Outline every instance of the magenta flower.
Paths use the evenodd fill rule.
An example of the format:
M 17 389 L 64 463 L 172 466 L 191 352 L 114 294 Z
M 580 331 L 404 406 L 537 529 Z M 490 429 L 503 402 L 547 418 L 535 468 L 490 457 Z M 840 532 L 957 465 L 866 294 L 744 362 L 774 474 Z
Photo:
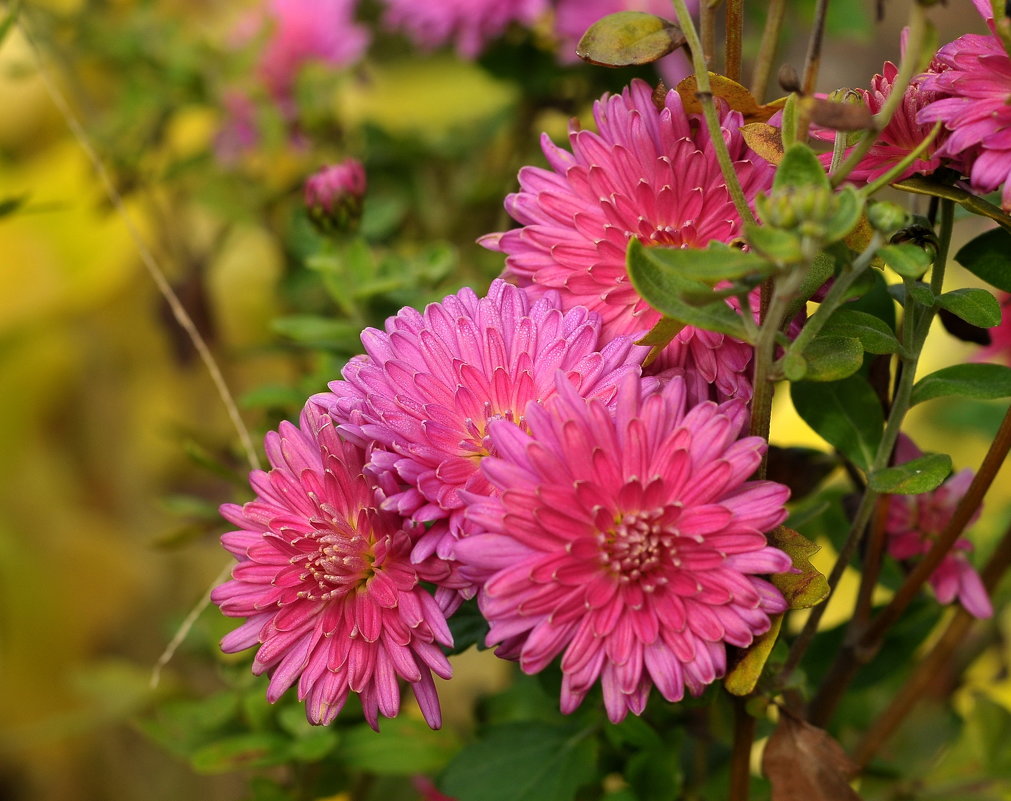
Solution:
M 660 392 L 644 393 L 640 383 L 631 377 L 621 383 L 614 413 L 598 400 L 586 400 L 562 381 L 555 396 L 542 405 L 532 404 L 525 413 L 528 432 L 504 419 L 489 426 L 496 455 L 485 460 L 481 469 L 500 493 L 473 501 L 467 515 L 477 530 L 456 546 L 465 573 L 482 582 L 479 605 L 490 626 L 487 644 L 500 644 L 499 656 L 518 658 L 523 671 L 536 674 L 561 654 L 561 711 L 571 713 L 599 678 L 608 717 L 615 722 L 643 711 L 652 685 L 670 702 L 682 699 L 685 688 L 695 696 L 726 671 L 726 645 L 745 647 L 770 627 L 769 616 L 787 607 L 779 591 L 757 575 L 790 570 L 791 559 L 767 543 L 764 533 L 784 521 L 788 488 L 770 481 L 749 481 L 767 444 L 758 437 L 739 438 L 748 413 L 742 400 L 719 405 L 707 402 L 687 410 L 684 383 L 676 377 Z
M 886 524 L 889 555 L 898 560 L 914 559 L 927 553 L 938 536 L 948 524 L 959 501 L 964 495 L 973 479 L 973 470 L 965 469 L 948 478 L 941 486 L 931 492 L 915 495 L 893 495 L 888 497 L 888 514 Z M 939 603 L 950 604 L 957 598 L 967 612 L 977 618 L 990 618 L 993 613 L 992 605 L 980 578 L 965 555 L 972 550 L 972 544 L 966 538 L 959 538 L 929 579 Z M 917 446 L 903 434 L 896 448 L 895 463 L 902 464 L 923 455 Z M 978 511 L 970 524 L 978 518 Z
M 357 61 L 365 51 L 370 38 L 367 29 L 354 23 L 355 0 L 269 0 L 266 11 L 274 26 L 259 65 L 261 78 L 275 97 L 285 102 L 290 102 L 295 82 L 299 72 L 306 63 L 317 61 L 336 67 L 342 67 Z
M 423 0 L 383 0 L 387 8 L 384 20 L 390 28 L 402 30 L 420 47 L 432 49 L 454 42 L 458 54 L 465 59 L 474 59 L 482 52 L 490 41 L 502 35 L 511 23 L 516 23 L 529 27 L 548 9 L 548 0 Z
M 530 401 L 542 401 L 555 393 L 555 373 L 561 370 L 579 394 L 612 402 L 618 381 L 629 373 L 638 376 L 646 348 L 633 346 L 629 338 L 619 337 L 601 346 L 599 320 L 582 308 L 561 311 L 556 293 L 550 293 L 534 303 L 522 290 L 496 279 L 485 298 L 480 299 L 468 288 L 427 307 L 423 313 L 407 307 L 386 321 L 385 331 L 366 329 L 361 336 L 367 354 L 351 360 L 342 372 L 344 380 L 330 383 L 330 393 L 315 396 L 315 401 L 329 408 L 346 436 L 359 444 L 375 441 L 370 466 L 387 495 L 383 506 L 422 523 L 436 523 L 418 537 L 413 556 L 421 570 L 446 571 L 457 538 L 464 533 L 465 491 L 478 496 L 492 491 L 479 467 L 489 453 L 488 422 L 501 418 L 520 421 Z M 430 578 L 448 587 L 450 579 L 438 572 Z
M 938 93 L 924 89 L 923 83 L 935 72 L 927 72 L 916 77 L 907 88 L 901 104 L 870 150 L 850 174 L 848 180 L 857 183 L 871 183 L 892 169 L 928 137 L 933 127 L 933 123 L 918 121 L 918 113 L 938 97 Z M 897 66 L 891 62 L 885 62 L 881 73 L 872 77 L 870 90 L 859 90 L 869 111 L 875 115 L 879 113 L 890 95 L 898 72 Z M 926 151 L 894 180 L 899 181 L 916 174 L 929 174 L 941 165 L 940 150 L 946 137 L 942 130 L 927 147 Z M 812 132 L 821 139 L 834 140 L 836 131 L 820 128 Z M 831 163 L 832 153 L 827 153 L 820 156 L 826 167 Z
M 686 326 L 643 372 L 655 376 L 663 383 L 675 376 L 681 376 L 685 382 L 688 407 L 709 400 L 719 403 L 732 399 L 751 400 L 753 393 L 751 378 L 751 362 L 755 351 L 752 346 L 724 334 Z
M 1003 185 L 1002 208 L 1011 211 L 1011 111 L 1011 59 L 993 30 L 988 4 L 977 2 L 977 7 L 986 19 L 992 31 L 989 35 L 966 34 L 940 49 L 934 60 L 946 68 L 924 81 L 924 88 L 937 94 L 939 98 L 919 112 L 917 122 L 924 123 L 942 122 L 951 133 L 939 154 L 954 161 L 970 179 L 973 190 L 982 193 L 990 192 Z
M 606 96 L 595 104 L 594 115 L 599 133 L 574 128 L 569 136 L 572 153 L 556 146 L 544 135 L 541 145 L 551 169 L 524 167 L 519 174 L 521 192 L 507 196 L 506 208 L 522 227 L 481 238 L 481 245 L 507 254 L 505 274 L 514 278 L 535 296 L 556 288 L 565 307 L 582 305 L 602 315 L 605 336 L 642 334 L 661 318 L 636 292 L 626 273 L 625 251 L 632 236 L 648 244 L 702 248 L 711 241 L 729 241 L 740 233 L 741 226 L 700 116 L 685 114 L 678 93 L 668 91 L 661 110 L 653 103 L 651 87 L 637 79 L 620 95 Z M 740 361 L 751 353 L 750 347 L 730 339 L 707 337 L 696 344 L 697 328 L 685 328 L 657 369 L 696 370 L 712 382 L 716 375 L 737 376 L 721 382 L 727 386 L 747 380 Z M 724 135 L 749 203 L 759 191 L 770 188 L 774 168 L 747 147 L 739 130 L 743 120 L 738 112 L 728 111 L 721 116 Z
M 998 325 L 987 330 L 991 339 L 991 343 L 976 354 L 975 361 L 999 361 L 1011 366 L 1011 293 L 1001 293 L 1000 302 L 1002 318 Z
M 215 156 L 221 165 L 228 167 L 238 164 L 244 156 L 258 145 L 261 137 L 257 121 L 256 107 L 252 99 L 244 93 L 235 90 L 225 91 L 222 100 L 224 119 L 214 139 L 213 147 Z
M 258 645 L 252 672 L 271 675 L 266 697 L 273 703 L 296 682 L 311 723 L 330 724 L 344 705 L 350 692 L 359 693 L 367 722 L 378 729 L 378 714 L 395 717 L 400 703 L 399 681 L 409 684 L 430 727 L 441 726 L 441 715 L 432 673 L 448 679 L 452 671 L 439 645 L 452 645 L 451 633 L 434 599 L 422 587 L 409 557 L 414 527 L 394 514 L 375 509 L 374 491 L 362 473 L 365 455 L 358 447 L 340 440 L 333 419 L 310 402 L 303 411 L 298 427 L 286 422 L 264 439 L 271 471 L 253 471 L 249 480 L 258 497 L 245 505 L 225 504 L 220 511 L 238 529 L 222 536 L 222 545 L 238 559 L 231 580 L 214 589 L 211 597 L 225 615 L 249 619 L 223 639 L 221 648 L 229 654 Z
M 338 164 L 326 166 L 309 177 L 304 185 L 304 201 L 310 217 L 319 228 L 326 231 L 334 229 L 341 230 L 354 226 L 360 218 L 363 198 L 366 190 L 366 174 L 363 166 L 357 159 L 349 158 Z

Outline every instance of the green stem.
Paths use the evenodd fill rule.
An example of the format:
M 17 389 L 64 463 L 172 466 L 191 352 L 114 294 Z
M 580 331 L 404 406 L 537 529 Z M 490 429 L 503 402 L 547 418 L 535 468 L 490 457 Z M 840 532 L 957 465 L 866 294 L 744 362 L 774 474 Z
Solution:
M 713 99 L 709 77 L 699 36 L 686 4 L 685 0 L 673 0 L 678 18 L 678 23 L 686 38 L 691 55 L 696 79 L 697 93 L 703 112 L 708 132 L 727 188 L 742 223 L 755 223 L 754 217 L 749 207 L 722 135 L 722 130 Z
M 763 100 L 768 84 L 777 50 L 778 44 L 786 9 L 786 0 L 769 0 L 766 19 L 758 54 L 756 58 L 751 85 L 751 93 L 760 104 Z
M 866 133 L 853 149 L 840 167 L 831 176 L 833 186 L 838 186 L 847 178 L 877 141 L 881 133 L 888 125 L 898 107 L 902 104 L 906 90 L 921 59 L 921 55 L 926 44 L 928 26 L 925 13 L 920 4 L 915 2 L 911 5 L 909 25 L 909 36 L 905 53 L 900 63 L 899 71 L 891 88 L 890 93 L 881 110 L 874 118 L 874 129 Z

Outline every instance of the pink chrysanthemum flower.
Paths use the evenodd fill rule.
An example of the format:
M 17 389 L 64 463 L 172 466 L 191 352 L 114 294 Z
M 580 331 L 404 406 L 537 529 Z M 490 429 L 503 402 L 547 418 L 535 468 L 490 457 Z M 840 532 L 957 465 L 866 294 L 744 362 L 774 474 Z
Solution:
M 952 159 L 970 179 L 973 189 L 984 194 L 1003 186 L 1002 205 L 1005 210 L 1011 210 L 1011 123 L 1011 58 L 994 32 L 988 3 L 976 2 L 977 7 L 986 19 L 992 31 L 989 35 L 966 34 L 940 49 L 934 60 L 946 68 L 925 80 L 922 86 L 940 97 L 918 113 L 917 120 L 921 123 L 942 122 L 951 133 L 939 154 Z
M 261 77 L 273 95 L 284 101 L 290 101 L 295 81 L 301 68 L 309 62 L 318 61 L 336 67 L 346 66 L 358 60 L 364 52 L 370 39 L 367 29 L 354 23 L 355 0 L 270 0 L 267 9 L 268 17 L 273 23 L 273 31 L 262 55 L 259 67 Z
M 295 682 L 311 723 L 330 724 L 344 705 L 350 692 L 359 692 L 366 720 L 378 729 L 378 715 L 396 716 L 400 701 L 399 681 L 409 683 L 430 726 L 438 728 L 442 721 L 432 673 L 448 679 L 452 670 L 439 645 L 451 645 L 452 639 L 444 617 L 433 598 L 421 586 L 410 557 L 412 528 L 395 514 L 375 509 L 374 490 L 362 474 L 364 452 L 339 438 L 334 421 L 310 402 L 302 412 L 299 427 L 286 423 L 266 437 L 265 446 L 272 470 L 252 472 L 250 482 L 258 497 L 243 506 L 225 504 L 220 511 L 238 529 L 222 536 L 222 545 L 238 559 L 231 580 L 216 588 L 211 597 L 225 615 L 249 619 L 223 639 L 221 649 L 230 653 L 259 645 L 252 672 L 271 676 L 266 697 L 273 703 Z
M 931 549 L 936 538 L 948 524 L 959 501 L 964 495 L 973 479 L 973 470 L 965 469 L 948 478 L 941 486 L 931 492 L 915 495 L 893 495 L 889 497 L 886 526 L 889 555 L 898 560 L 914 559 L 925 554 Z M 966 554 L 972 550 L 972 545 L 966 538 L 960 538 L 929 579 L 939 603 L 950 604 L 957 598 L 967 612 L 977 618 L 989 618 L 993 612 L 991 603 L 979 576 L 968 561 Z M 902 435 L 896 449 L 895 464 L 902 464 L 924 455 L 907 436 Z M 969 525 L 978 518 L 978 512 Z
M 359 443 L 376 442 L 370 464 L 388 497 L 383 505 L 420 522 L 436 523 L 418 538 L 413 557 L 419 565 L 436 553 L 435 569 L 445 570 L 457 538 L 463 533 L 465 505 L 461 491 L 479 495 L 492 490 L 480 471 L 481 460 L 489 454 L 488 423 L 496 418 L 519 420 L 531 401 L 542 401 L 555 393 L 555 371 L 562 370 L 579 394 L 612 402 L 619 379 L 640 372 L 639 363 L 648 349 L 634 346 L 629 338 L 619 337 L 602 346 L 598 318 L 581 307 L 562 312 L 555 292 L 533 302 L 522 290 L 498 279 L 481 300 L 469 288 L 428 306 L 423 313 L 408 307 L 386 321 L 385 331 L 366 329 L 361 336 L 367 354 L 351 360 L 342 372 L 344 380 L 330 383 L 331 393 L 315 396 L 316 401 L 329 407 L 347 437 Z M 437 574 L 431 579 L 446 584 L 446 577 Z
M 938 97 L 937 93 L 924 89 L 923 82 L 934 73 L 928 72 L 916 77 L 907 88 L 901 104 L 870 150 L 848 177 L 853 183 L 870 183 L 887 173 L 922 143 L 931 133 L 934 124 L 927 122 L 917 122 L 919 112 Z M 899 69 L 893 62 L 885 62 L 881 73 L 872 77 L 870 90 L 859 90 L 869 111 L 875 115 L 879 113 L 890 95 Z M 929 174 L 941 165 L 940 150 L 945 138 L 943 130 L 933 140 L 922 155 L 907 167 L 895 180 L 899 181 L 916 174 Z M 821 139 L 834 140 L 836 131 L 820 128 L 812 132 Z M 820 158 L 827 167 L 831 163 L 832 153 L 825 153 Z
M 681 700 L 686 687 L 695 696 L 726 671 L 726 645 L 745 647 L 770 627 L 769 616 L 787 607 L 779 591 L 755 575 L 788 571 L 792 561 L 782 552 L 768 545 L 764 533 L 784 521 L 788 488 L 770 481 L 749 481 L 767 444 L 758 437 L 739 438 L 748 413 L 743 402 L 704 403 L 687 410 L 684 383 L 675 377 L 661 392 L 644 393 L 636 379 L 622 382 L 614 414 L 598 401 L 586 401 L 564 384 L 544 406 L 531 405 L 525 416 L 529 432 L 502 420 L 491 424 L 491 437 L 498 456 L 484 460 L 483 471 L 500 494 L 473 501 L 467 513 L 478 530 L 457 545 L 464 572 L 483 582 L 478 604 L 491 626 L 487 644 L 501 644 L 499 655 L 518 659 L 524 672 L 536 674 L 561 654 L 563 713 L 572 713 L 599 678 L 608 717 L 615 722 L 643 711 L 652 685 L 669 701 Z
M 419 47 L 432 49 L 454 42 L 460 57 L 473 60 L 484 50 L 490 40 L 497 38 L 514 22 L 529 27 L 549 8 L 546 0 L 427 0 L 383 0 L 387 8 L 384 20 L 389 27 L 404 30 Z
M 525 167 L 519 172 L 520 192 L 507 196 L 506 209 L 523 227 L 481 238 L 483 246 L 507 254 L 505 275 L 511 276 L 535 296 L 557 288 L 565 306 L 583 305 L 603 316 L 605 335 L 636 334 L 649 329 L 661 318 L 636 292 L 626 273 L 625 256 L 628 242 L 633 236 L 648 244 L 702 248 L 712 241 L 729 241 L 740 233 L 741 226 L 700 115 L 685 114 L 678 93 L 669 91 L 660 110 L 654 103 L 649 85 L 637 79 L 620 95 L 606 96 L 595 104 L 594 115 L 599 132 L 573 129 L 569 136 L 572 152 L 557 147 L 544 135 L 541 145 L 551 169 Z M 770 187 L 775 168 L 748 148 L 739 130 L 743 120 L 737 111 L 722 114 L 722 128 L 748 201 Z M 725 350 L 691 342 L 697 329 L 686 328 L 673 346 L 677 349 L 692 348 L 721 361 Z M 740 348 L 733 348 L 719 372 L 739 372 Z M 672 364 L 696 368 L 678 353 L 671 357 Z
M 990 344 L 981 349 L 976 355 L 975 361 L 998 361 L 1011 366 L 1011 293 L 1001 293 L 1000 303 L 1002 318 L 998 325 L 987 330 L 991 339 Z

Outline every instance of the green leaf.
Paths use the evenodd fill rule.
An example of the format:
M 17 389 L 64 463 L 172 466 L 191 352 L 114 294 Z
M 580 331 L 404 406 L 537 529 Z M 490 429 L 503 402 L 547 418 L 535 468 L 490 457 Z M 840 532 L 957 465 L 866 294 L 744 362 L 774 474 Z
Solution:
M 197 750 L 190 758 L 191 766 L 197 773 L 214 774 L 230 772 L 248 768 L 257 768 L 280 764 L 288 760 L 288 740 L 282 735 L 266 732 L 254 732 L 234 735 L 205 746 Z
M 936 301 L 936 297 L 929 286 L 922 282 L 914 281 L 908 281 L 903 284 L 888 285 L 888 292 L 905 307 L 911 301 L 925 307 L 932 307 Z
M 887 245 L 877 250 L 876 255 L 882 259 L 890 268 L 903 277 L 916 279 L 923 275 L 932 263 L 932 256 L 923 249 L 911 243 L 903 243 L 896 245 Z
M 476 598 L 464 602 L 448 621 L 449 627 L 453 637 L 453 647 L 447 651 L 449 655 L 460 653 L 475 645 L 478 650 L 485 650 L 485 639 L 489 629 L 489 625 L 478 609 Z
M 382 732 L 375 732 L 366 724 L 357 725 L 343 733 L 340 746 L 341 760 L 350 767 L 382 775 L 409 775 L 417 773 L 435 773 L 442 769 L 450 759 L 459 745 L 448 732 L 433 732 L 423 721 L 402 717 L 382 721 Z
M 801 609 L 813 607 L 822 602 L 830 594 L 827 579 L 810 563 L 810 557 L 820 551 L 820 547 L 799 533 L 781 525 L 766 536 L 770 544 L 786 553 L 791 559 L 795 572 L 773 574 L 769 580 L 780 590 L 791 609 Z
M 869 476 L 869 485 L 875 492 L 905 495 L 915 495 L 929 492 L 940 486 L 951 473 L 952 465 L 950 456 L 943 454 L 928 454 L 900 465 L 879 470 Z
M 949 199 L 957 203 L 970 212 L 993 219 L 1006 229 L 1011 230 L 1011 218 L 998 207 L 975 195 L 963 189 L 937 182 L 921 176 L 915 176 L 891 185 L 895 188 L 914 193 Z
M 773 186 L 773 193 L 791 187 L 820 187 L 830 191 L 831 187 L 825 169 L 812 149 L 803 143 L 795 142 L 786 149 L 784 156 L 776 171 Z
M 337 345 L 357 347 L 361 331 L 360 326 L 343 320 L 304 314 L 277 318 L 272 321 L 271 327 L 275 332 L 301 343 L 309 343 L 313 344 L 330 343 Z
M 714 243 L 706 249 L 651 247 L 645 247 L 635 240 L 642 248 L 645 256 L 657 269 L 670 271 L 687 280 L 697 281 L 712 285 L 721 281 L 738 279 L 750 276 L 763 277 L 774 273 L 774 266 L 756 254 L 729 247 L 721 243 Z
M 782 265 L 798 263 L 804 260 L 799 238 L 794 232 L 750 223 L 744 225 L 745 237 L 754 251 L 760 253 L 774 263 Z
M 1001 324 L 1001 307 L 996 298 L 987 290 L 976 288 L 963 288 L 944 293 L 937 298 L 937 302 L 940 307 L 949 311 L 970 324 L 983 328 L 989 328 Z
M 836 194 L 838 205 L 834 214 L 825 224 L 824 243 L 831 243 L 845 238 L 859 223 L 863 212 L 864 198 L 852 185 L 845 185 Z
M 644 12 L 624 11 L 605 16 L 593 24 L 583 35 L 576 48 L 576 54 L 583 60 L 596 65 L 612 67 L 647 64 L 656 61 L 684 45 L 686 40 L 680 29 L 668 20 Z
M 679 760 L 669 758 L 672 750 L 668 745 L 648 750 L 640 751 L 632 755 L 626 764 L 624 774 L 634 790 L 636 798 L 652 801 L 675 801 L 680 796 L 683 779 Z
M 753 692 L 758 683 L 765 665 L 779 636 L 783 620 L 783 614 L 771 615 L 771 628 L 764 634 L 756 637 L 739 662 L 730 670 L 724 681 L 724 685 L 728 692 L 737 696 L 745 696 Z
M 459 801 L 570 801 L 580 786 L 595 780 L 597 747 L 589 729 L 581 731 L 572 725 L 555 726 L 538 722 L 525 722 L 492 727 L 476 742 L 463 749 L 448 766 L 442 777 L 441 790 Z
M 796 299 L 790 303 L 786 317 L 790 320 L 805 306 L 807 301 L 835 272 L 835 260 L 829 253 L 823 252 L 817 255 L 809 266 L 805 274 L 801 285 L 797 292 Z
M 852 337 L 858 339 L 865 351 L 874 354 L 887 354 L 900 352 L 901 346 L 895 334 L 884 321 L 869 313 L 845 308 L 835 311 L 822 329 L 822 334 L 828 336 Z
M 939 397 L 952 395 L 980 399 L 993 399 L 1011 396 L 1011 368 L 1000 364 L 961 364 L 941 369 L 922 378 L 913 386 L 912 399 L 913 405 Z
M 976 237 L 961 248 L 955 255 L 955 260 L 973 274 L 995 287 L 1007 292 L 1011 292 L 1011 271 L 1008 267 L 1008 257 L 1011 252 L 1011 233 L 1001 228 L 995 228 Z
M 652 307 L 664 315 L 689 325 L 726 334 L 748 341 L 748 334 L 739 315 L 720 298 L 709 304 L 699 306 L 688 303 L 682 297 L 687 293 L 712 293 L 712 289 L 701 282 L 684 278 L 678 271 L 678 263 L 690 260 L 695 254 L 708 252 L 691 250 L 647 248 L 636 239 L 632 239 L 629 245 L 627 257 L 629 275 L 636 290 Z M 661 252 L 667 255 L 658 256 Z
M 859 339 L 841 336 L 817 336 L 802 353 L 807 366 L 803 380 L 822 382 L 836 381 L 847 377 L 859 370 L 863 362 L 863 348 Z
M 884 421 L 880 401 L 870 384 L 861 376 L 855 375 L 833 383 L 803 382 L 791 384 L 791 395 L 795 408 L 802 419 L 823 438 L 866 471 L 872 463 L 881 438 Z
M 784 374 L 787 379 L 792 382 L 797 382 L 803 380 L 807 373 L 808 366 L 804 356 L 792 348 L 784 358 L 783 364 Z

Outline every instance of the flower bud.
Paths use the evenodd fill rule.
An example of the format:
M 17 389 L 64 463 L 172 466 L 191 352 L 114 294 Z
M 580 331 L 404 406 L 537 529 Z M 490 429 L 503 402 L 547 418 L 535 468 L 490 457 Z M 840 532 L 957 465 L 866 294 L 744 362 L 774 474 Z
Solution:
M 363 199 L 366 189 L 366 175 L 363 165 L 358 161 L 350 158 L 338 164 L 324 167 L 308 178 L 304 190 L 304 200 L 310 218 L 320 232 L 325 234 L 355 230 L 361 217 Z
M 896 204 L 888 202 L 876 202 L 869 205 L 867 209 L 868 220 L 874 229 L 885 235 L 890 235 L 909 223 L 909 214 L 901 207 Z

